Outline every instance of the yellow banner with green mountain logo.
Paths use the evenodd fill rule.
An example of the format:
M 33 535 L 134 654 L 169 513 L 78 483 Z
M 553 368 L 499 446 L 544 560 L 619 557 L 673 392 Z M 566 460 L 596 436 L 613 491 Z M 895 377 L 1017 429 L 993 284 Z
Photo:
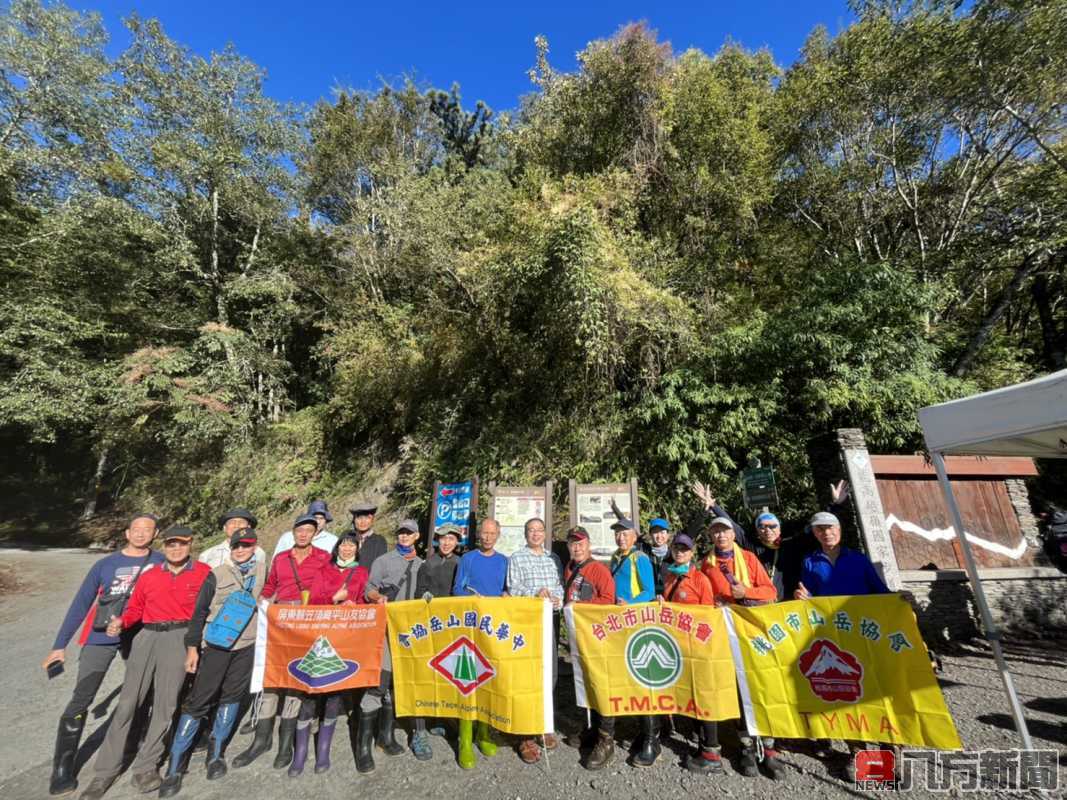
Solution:
M 507 733 L 535 735 L 553 731 L 552 682 L 554 651 L 550 601 L 536 598 L 504 598 L 464 597 L 387 603 L 389 640 L 392 660 L 395 702 L 397 716 L 429 716 L 479 720 Z
M 749 734 L 804 739 L 824 738 L 880 742 L 958 750 L 962 745 L 933 671 L 910 605 L 897 594 L 818 598 L 752 607 L 731 607 L 726 613 Z
M 660 714 L 678 714 L 702 720 L 734 719 L 739 715 L 736 679 L 722 612 L 712 606 L 651 603 L 621 606 L 575 604 L 565 608 L 572 653 L 577 704 L 609 716 Z

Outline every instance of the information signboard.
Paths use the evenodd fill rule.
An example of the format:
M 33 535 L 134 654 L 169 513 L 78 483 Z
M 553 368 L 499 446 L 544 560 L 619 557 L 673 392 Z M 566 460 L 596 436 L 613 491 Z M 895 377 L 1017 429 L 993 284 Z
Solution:
M 581 525 L 589 532 L 593 557 L 608 559 L 617 548 L 611 526 L 617 519 L 610 506 L 613 499 L 624 515 L 636 523 L 639 519 L 639 506 L 636 477 L 627 483 L 613 484 L 578 484 L 572 479 L 569 484 L 570 526 Z
M 549 481 L 543 486 L 509 487 L 501 487 L 492 482 L 489 485 L 490 502 L 489 507 L 489 517 L 497 521 L 501 529 L 501 534 L 496 546 L 496 550 L 508 556 L 525 545 L 525 524 L 527 520 L 537 517 L 545 521 L 546 533 L 546 547 L 551 549 L 552 529 L 552 496 L 553 482 Z
M 432 525 L 429 534 L 431 544 L 433 532 L 447 524 L 457 525 L 463 532 L 459 543 L 468 547 L 472 542 L 478 499 L 478 482 L 476 477 L 469 480 L 452 483 L 435 482 L 433 490 L 433 506 L 431 514 Z
M 773 467 L 751 467 L 742 471 L 741 482 L 745 508 L 752 510 L 757 510 L 766 507 L 776 507 L 779 503 Z

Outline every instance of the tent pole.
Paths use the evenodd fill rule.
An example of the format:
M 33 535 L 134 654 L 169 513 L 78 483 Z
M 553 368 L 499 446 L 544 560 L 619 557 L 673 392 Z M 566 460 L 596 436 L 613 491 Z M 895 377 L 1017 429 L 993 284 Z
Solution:
M 966 569 L 981 616 L 986 638 L 991 645 L 1009 702 L 1017 730 L 1022 740 L 1024 749 L 1033 750 L 1034 746 L 1025 720 L 1023 710 L 1002 651 L 1000 633 L 992 617 L 978 573 L 972 550 L 966 536 L 961 514 L 951 487 L 943 457 L 940 452 L 931 452 L 932 459 L 945 499 L 950 511 L 957 536 L 964 558 Z

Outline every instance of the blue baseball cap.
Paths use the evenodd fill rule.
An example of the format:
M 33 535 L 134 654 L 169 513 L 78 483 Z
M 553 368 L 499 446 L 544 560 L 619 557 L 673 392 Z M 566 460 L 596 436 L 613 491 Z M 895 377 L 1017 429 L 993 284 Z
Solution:
M 313 515 L 305 513 L 297 517 L 293 524 L 293 528 L 294 532 L 298 528 L 304 525 L 311 525 L 317 528 L 318 526 L 318 522 Z
M 664 530 L 670 530 L 670 524 L 665 518 L 654 518 L 649 524 L 649 530 L 661 529 Z

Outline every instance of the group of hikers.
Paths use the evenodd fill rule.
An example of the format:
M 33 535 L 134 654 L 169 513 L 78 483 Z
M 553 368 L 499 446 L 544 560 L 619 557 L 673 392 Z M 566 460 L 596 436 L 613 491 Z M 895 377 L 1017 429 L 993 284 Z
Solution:
M 278 744 L 273 766 L 298 778 L 313 751 L 316 773 L 329 770 L 332 741 L 338 718 L 347 716 L 356 768 L 361 774 L 374 770 L 374 745 L 390 756 L 405 752 L 396 738 L 390 655 L 386 646 L 379 685 L 365 690 L 313 695 L 269 688 L 253 697 L 250 693 L 257 627 L 253 620 L 260 602 L 309 605 L 378 603 L 449 596 L 540 597 L 552 602 L 554 641 L 560 643 L 560 610 L 569 603 L 627 604 L 657 601 L 688 604 L 753 605 L 821 596 L 884 593 L 889 591 L 866 555 L 842 546 L 836 507 L 848 496 L 844 482 L 833 487 L 833 506 L 812 516 L 804 533 L 784 538 L 778 517 L 765 511 L 756 518 L 754 539 L 720 507 L 706 485 L 691 486 L 702 507 L 695 520 L 676 534 L 665 518 L 650 521 L 647 541 L 640 541 L 638 524 L 617 510 L 613 528 L 617 549 L 607 564 L 592 558 L 589 531 L 579 525 L 566 532 L 567 564 L 552 549 L 544 520 L 533 518 L 525 523 L 525 545 L 507 557 L 495 549 L 501 527 L 491 518 L 478 524 L 475 547 L 461 554 L 461 529 L 450 524 L 435 530 L 426 560 L 419 555 L 420 529 L 414 519 L 399 522 L 392 547 L 374 528 L 376 505 L 362 502 L 351 509 L 352 527 L 338 537 L 327 529 L 333 519 L 325 501 L 315 500 L 280 539 L 270 560 L 258 543 L 256 515 L 240 507 L 219 517 L 224 540 L 192 559 L 193 530 L 175 525 L 162 533 L 162 551 L 152 549 L 159 521 L 151 514 L 138 514 L 128 522 L 125 547 L 95 563 L 74 598 L 43 666 L 55 669 L 76 632 L 82 647 L 73 695 L 59 721 L 50 787 L 53 796 L 76 790 L 75 763 L 88 711 L 117 653 L 126 663 L 120 695 L 82 799 L 99 800 L 121 773 L 127 752 L 136 749 L 130 769 L 134 788 L 166 798 L 178 794 L 193 750 L 206 747 L 206 779 L 219 779 L 229 771 L 224 755 L 238 720 L 250 712 L 251 745 L 232 760 L 235 768 L 248 766 Z M 596 771 L 613 761 L 615 747 L 615 718 L 592 712 L 584 729 L 563 740 L 581 751 L 583 767 Z M 773 739 L 752 740 L 739 723 L 739 771 L 747 776 L 785 777 Z M 670 716 L 644 716 L 631 763 L 638 768 L 654 764 L 673 728 Z M 458 765 L 469 770 L 476 765 L 475 750 L 492 757 L 499 747 L 488 724 L 457 721 Z M 697 747 L 685 760 L 686 769 L 706 775 L 723 770 L 717 722 L 697 722 Z M 407 744 L 417 760 L 433 758 L 429 735 L 450 735 L 444 721 L 414 718 Z M 518 757 L 530 765 L 558 746 L 556 734 L 517 739 Z M 698 564 L 695 539 L 708 538 L 711 548 Z M 558 659 L 553 659 L 553 688 L 558 676 Z

